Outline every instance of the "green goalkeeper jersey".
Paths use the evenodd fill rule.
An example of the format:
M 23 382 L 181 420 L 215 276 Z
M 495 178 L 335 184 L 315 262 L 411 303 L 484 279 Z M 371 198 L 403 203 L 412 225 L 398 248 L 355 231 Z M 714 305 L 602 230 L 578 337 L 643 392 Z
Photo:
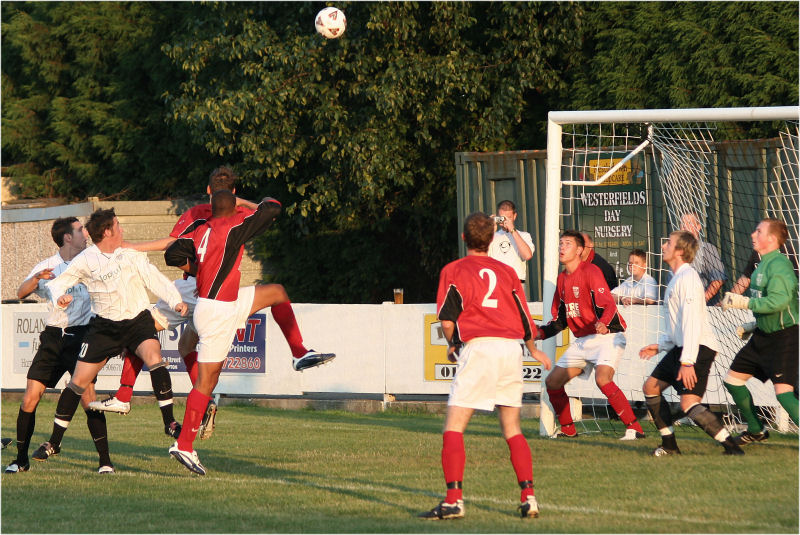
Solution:
M 762 256 L 761 261 L 751 277 L 749 308 L 754 313 L 758 328 L 765 333 L 772 333 L 796 325 L 798 321 L 798 279 L 793 269 L 791 261 L 777 250 Z

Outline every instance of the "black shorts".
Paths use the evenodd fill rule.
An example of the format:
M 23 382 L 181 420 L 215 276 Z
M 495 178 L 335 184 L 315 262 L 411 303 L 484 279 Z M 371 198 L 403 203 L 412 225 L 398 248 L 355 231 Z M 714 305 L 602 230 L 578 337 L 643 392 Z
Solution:
M 737 354 L 732 363 L 730 370 L 736 372 L 753 376 L 764 383 L 768 378 L 774 383 L 781 383 L 788 384 L 796 388 L 798 384 L 798 325 L 767 334 L 757 328 L 749 341 Z
M 27 374 L 27 379 L 34 380 L 43 384 L 48 388 L 54 388 L 65 373 L 73 373 L 83 341 L 88 330 L 88 325 L 70 327 L 63 329 L 51 326 L 46 326 L 39 336 L 39 347 L 33 359 Z
M 114 321 L 98 316 L 93 317 L 89 324 L 89 330 L 78 358 L 82 361 L 90 363 L 99 363 L 113 357 L 121 355 L 122 351 L 126 348 L 133 353 L 140 344 L 149 339 L 158 340 L 154 320 L 149 310 L 144 310 L 133 319 Z
M 674 347 L 665 355 L 655 368 L 651 374 L 652 377 L 670 384 L 679 396 L 690 394 L 702 397 L 706 391 L 709 374 L 717 353 L 704 345 L 700 345 L 698 355 L 694 367 L 697 381 L 694 387 L 690 390 L 685 389 L 683 382 L 676 379 L 681 367 L 680 359 L 683 349 L 682 347 Z

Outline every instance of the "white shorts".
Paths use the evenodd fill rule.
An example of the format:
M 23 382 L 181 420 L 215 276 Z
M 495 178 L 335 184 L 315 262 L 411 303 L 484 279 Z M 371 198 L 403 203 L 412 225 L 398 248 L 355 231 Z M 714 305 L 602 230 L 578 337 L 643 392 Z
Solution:
M 626 339 L 624 333 L 595 334 L 577 338 L 568 348 L 558 360 L 556 365 L 563 368 L 579 368 L 583 370 L 579 377 L 588 377 L 595 366 L 602 365 L 610 366 L 616 371 L 618 363 L 626 348 Z
M 196 280 L 193 276 L 186 279 L 179 279 L 174 281 L 174 284 L 181 296 L 182 301 L 188 306 L 187 314 L 182 316 L 171 308 L 165 301 L 160 300 L 151 308 L 151 312 L 156 322 L 166 329 L 174 329 L 184 323 L 188 323 L 187 326 L 193 328 L 192 318 L 197 301 L 196 291 Z
M 491 411 L 497 405 L 515 407 L 521 407 L 523 388 L 522 349 L 519 341 L 501 338 L 476 338 L 469 341 L 461 350 L 447 405 Z
M 199 337 L 198 350 L 198 362 L 204 362 L 208 363 L 223 362 L 227 357 L 234 339 L 236 330 L 245 326 L 253 303 L 255 291 L 255 286 L 240 287 L 237 300 L 232 302 L 200 298 L 197 302 L 194 313 L 194 325 Z

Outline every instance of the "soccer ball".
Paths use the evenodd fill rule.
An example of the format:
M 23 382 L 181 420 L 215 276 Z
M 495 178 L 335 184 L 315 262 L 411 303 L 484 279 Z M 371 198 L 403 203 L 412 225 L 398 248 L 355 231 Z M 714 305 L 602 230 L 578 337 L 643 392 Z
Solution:
M 336 7 L 328 7 L 321 10 L 316 16 L 315 21 L 315 25 L 317 32 L 327 39 L 339 38 L 345 32 L 346 26 L 346 19 L 344 13 Z

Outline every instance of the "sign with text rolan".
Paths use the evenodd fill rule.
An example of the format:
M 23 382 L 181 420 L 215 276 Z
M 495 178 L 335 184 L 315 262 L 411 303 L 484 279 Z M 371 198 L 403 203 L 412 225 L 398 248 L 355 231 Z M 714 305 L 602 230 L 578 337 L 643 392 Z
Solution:
M 29 369 L 40 344 L 40 333 L 44 330 L 49 312 L 43 311 L 21 311 L 13 313 L 13 369 L 14 373 L 27 375 Z M 120 375 L 122 368 L 122 359 L 118 356 L 110 359 L 97 375 Z M 68 379 L 69 375 L 65 374 L 63 381 Z

